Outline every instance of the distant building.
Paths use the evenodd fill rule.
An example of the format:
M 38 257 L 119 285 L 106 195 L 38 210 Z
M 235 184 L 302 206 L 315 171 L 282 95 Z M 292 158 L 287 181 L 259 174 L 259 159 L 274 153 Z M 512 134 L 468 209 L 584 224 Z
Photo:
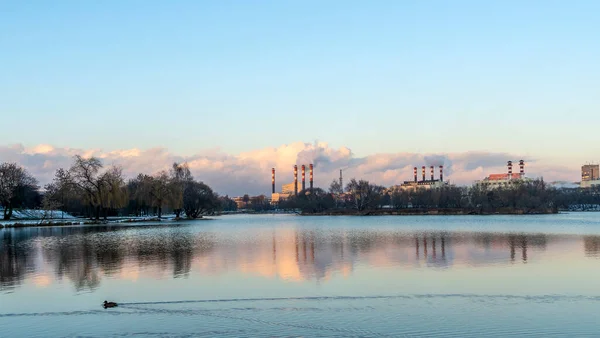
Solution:
M 476 181 L 474 185 L 480 185 L 490 189 L 499 188 L 509 187 L 516 183 L 527 181 L 531 181 L 531 179 L 521 176 L 517 174 L 510 175 L 505 173 L 506 174 L 491 174 L 487 177 L 482 180 Z
M 291 196 L 291 194 L 279 193 L 272 193 L 271 200 L 271 202 L 270 200 L 271 205 L 276 205 L 280 202 L 284 200 L 285 200 Z
M 600 185 L 600 165 L 596 164 L 597 165 L 593 165 L 582 165 L 581 170 L 582 179 L 580 185 L 581 188 L 589 188 L 593 186 L 597 186 Z
M 243 201 L 243 197 L 234 197 L 231 199 L 235 202 L 238 209 L 244 209 L 246 207 L 246 203 Z
M 427 181 L 420 181 L 416 182 L 412 181 L 405 181 L 400 185 L 396 185 L 391 188 L 394 190 L 404 190 L 413 191 L 417 189 L 434 189 L 443 187 L 447 186 L 447 182 L 436 180 L 429 180 Z
M 295 183 L 293 182 L 291 183 L 282 185 L 282 191 L 281 193 L 285 195 L 291 195 L 295 194 Z M 300 190 L 300 187 L 297 189 Z
M 581 169 L 582 179 L 582 181 L 590 181 L 599 180 L 600 178 L 599 171 L 600 173 L 600 165 L 595 164 L 597 165 L 583 165 Z

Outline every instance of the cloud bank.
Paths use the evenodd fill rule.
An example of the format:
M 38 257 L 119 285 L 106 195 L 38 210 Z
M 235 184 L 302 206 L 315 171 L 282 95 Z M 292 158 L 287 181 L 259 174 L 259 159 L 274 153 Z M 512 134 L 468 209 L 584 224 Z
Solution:
M 413 166 L 419 167 L 419 179 L 422 165 L 428 166 L 426 174 L 429 180 L 429 165 L 436 165 L 435 178 L 439 175 L 438 165 L 444 165 L 444 179 L 460 185 L 470 184 L 475 180 L 483 178 L 491 173 L 505 173 L 507 160 L 519 161 L 522 157 L 508 153 L 474 152 L 435 154 L 397 153 L 381 153 L 357 158 L 348 147 L 334 148 L 323 142 L 310 143 L 298 142 L 233 155 L 212 150 L 202 151 L 195 155 L 184 157 L 159 147 L 144 150 L 135 148 L 107 152 L 100 149 L 57 148 L 46 144 L 29 147 L 21 145 L 0 146 L 0 162 L 16 162 L 25 167 L 43 184 L 50 182 L 57 168 L 67 168 L 71 165 L 73 156 L 77 154 L 87 157 L 92 156 L 100 158 L 105 165 L 120 165 L 129 179 L 141 172 L 151 174 L 170 167 L 173 162 L 187 162 L 195 178 L 208 184 L 221 194 L 231 196 L 264 194 L 269 195 L 271 191 L 271 167 L 276 168 L 276 186 L 279 191 L 282 184 L 293 182 L 293 166 L 314 163 L 314 185 L 327 189 L 332 180 L 339 178 L 339 170 L 342 169 L 345 183 L 351 178 L 362 178 L 387 187 L 413 178 Z M 577 181 L 579 177 L 579 166 L 569 167 L 546 163 L 536 159 L 523 158 L 526 162 L 526 174 L 530 177 L 543 177 L 549 181 Z M 518 163 L 513 170 L 518 173 Z

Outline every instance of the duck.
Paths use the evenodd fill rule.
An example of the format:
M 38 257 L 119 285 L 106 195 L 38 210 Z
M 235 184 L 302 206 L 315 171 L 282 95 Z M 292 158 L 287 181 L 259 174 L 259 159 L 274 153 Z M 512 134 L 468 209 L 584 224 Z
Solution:
M 117 303 L 113 302 L 108 302 L 105 300 L 103 304 L 104 309 L 105 308 L 109 308 L 116 307 L 119 305 Z

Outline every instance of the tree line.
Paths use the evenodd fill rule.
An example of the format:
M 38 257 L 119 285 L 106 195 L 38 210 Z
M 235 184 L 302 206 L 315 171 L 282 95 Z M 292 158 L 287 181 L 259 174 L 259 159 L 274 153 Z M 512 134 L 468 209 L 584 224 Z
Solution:
M 439 209 L 450 209 L 467 211 L 477 213 L 489 213 L 519 211 L 526 213 L 537 212 L 555 212 L 576 207 L 579 210 L 591 209 L 600 205 L 600 187 L 595 187 L 584 189 L 560 189 L 549 186 L 542 178 L 528 181 L 518 180 L 507 186 L 492 188 L 481 185 L 475 185 L 468 187 L 451 185 L 438 188 L 428 189 L 419 188 L 412 190 L 393 189 L 374 184 L 366 180 L 351 179 L 343 190 L 337 179 L 332 182 L 328 191 L 318 188 L 300 191 L 297 196 L 292 196 L 278 205 L 282 209 L 298 209 L 306 213 L 321 213 L 336 210 L 353 210 L 359 212 L 386 208 L 399 210 L 404 209 L 420 209 L 424 210 Z
M 86 158 L 76 155 L 70 168 L 57 170 L 52 181 L 41 189 L 37 179 L 22 167 L 14 163 L 0 163 L 0 205 L 3 210 L 3 220 L 11 219 L 14 209 L 30 209 L 61 210 L 77 216 L 83 216 L 98 220 L 110 216 L 156 216 L 161 218 L 166 211 L 172 213 L 178 218 L 182 217 L 195 218 L 221 211 L 232 211 L 237 209 L 236 203 L 227 196 L 220 196 L 206 184 L 195 179 L 186 163 L 174 163 L 170 168 L 151 175 L 140 173 L 134 178 L 126 180 L 119 166 L 104 167 L 98 158 Z M 265 195 L 253 197 L 244 194 L 245 209 L 263 212 L 275 209 L 300 210 L 306 213 L 320 213 L 336 210 L 352 210 L 360 212 L 385 208 L 398 209 L 457 209 L 483 213 L 491 213 L 509 210 L 522 210 L 526 212 L 541 212 L 565 209 L 582 210 L 598 209 L 600 205 L 600 187 L 567 189 L 559 189 L 549 186 L 541 179 L 528 181 L 516 180 L 513 184 L 500 188 L 490 188 L 479 184 L 469 187 L 449 186 L 433 189 L 404 190 L 388 188 L 362 180 L 351 179 L 344 188 L 336 179 L 330 185 L 328 191 L 319 188 L 305 189 L 273 206 Z
M 100 159 L 94 157 L 86 158 L 76 155 L 71 166 L 67 169 L 61 168 L 57 170 L 52 181 L 41 192 L 38 180 L 24 168 L 14 163 L 0 163 L 0 204 L 3 208 L 3 219 L 7 220 L 11 218 L 14 209 L 20 208 L 52 210 L 61 210 L 79 216 L 84 216 L 98 220 L 110 216 L 128 215 L 143 216 L 154 215 L 161 219 L 165 211 L 172 212 L 177 219 L 185 215 L 189 218 L 197 218 L 223 210 L 235 210 L 235 202 L 227 196 L 220 196 L 206 184 L 195 179 L 186 163 L 174 163 L 168 171 L 164 170 L 152 175 L 141 173 L 132 179 L 126 180 L 121 167 L 113 165 L 105 168 Z

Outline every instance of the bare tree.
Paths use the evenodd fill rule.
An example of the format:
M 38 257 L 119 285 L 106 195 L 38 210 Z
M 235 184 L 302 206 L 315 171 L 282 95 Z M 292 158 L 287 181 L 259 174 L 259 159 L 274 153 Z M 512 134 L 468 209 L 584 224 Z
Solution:
M 12 216 L 13 208 L 18 207 L 25 202 L 27 194 L 38 189 L 38 183 L 36 179 L 27 172 L 27 170 L 19 166 L 15 163 L 2 163 L 0 166 L 0 204 L 4 208 L 3 217 L 4 220 L 9 220 Z
M 209 186 L 201 182 L 194 181 L 188 184 L 187 184 L 184 192 L 183 205 L 187 218 L 196 218 L 200 217 L 217 209 L 219 205 L 218 197 Z
M 362 211 L 368 208 L 372 208 L 378 205 L 382 195 L 383 191 L 383 187 L 371 184 L 365 180 L 356 181 L 356 179 L 351 179 L 347 185 L 346 190 L 352 198 L 354 208 L 359 211 Z

